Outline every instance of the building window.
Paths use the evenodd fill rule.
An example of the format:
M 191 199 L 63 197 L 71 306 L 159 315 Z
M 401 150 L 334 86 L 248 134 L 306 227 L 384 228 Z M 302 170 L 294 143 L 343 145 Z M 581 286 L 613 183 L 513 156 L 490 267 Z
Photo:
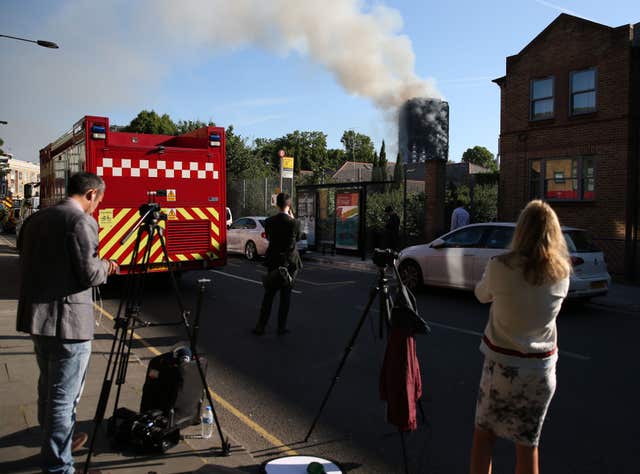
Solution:
M 548 77 L 546 78 L 531 80 L 531 99 L 530 116 L 531 120 L 536 120 L 552 118 L 554 114 L 554 77 Z
M 536 198 L 555 201 L 590 201 L 595 199 L 595 157 L 576 157 L 574 158 L 558 158 L 535 160 L 531 160 L 529 173 L 530 195 L 531 200 Z
M 592 68 L 584 70 L 571 72 L 570 77 L 571 101 L 571 115 L 577 115 L 596 111 L 596 69 Z

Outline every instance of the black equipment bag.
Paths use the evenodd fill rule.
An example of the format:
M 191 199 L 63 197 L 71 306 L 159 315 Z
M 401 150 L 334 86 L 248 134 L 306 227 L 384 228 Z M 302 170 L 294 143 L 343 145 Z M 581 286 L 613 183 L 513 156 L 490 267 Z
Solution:
M 179 428 L 200 423 L 201 404 L 203 388 L 197 365 L 195 360 L 184 361 L 176 359 L 172 351 L 155 357 L 149 363 L 143 390 L 140 411 L 142 413 L 152 410 L 160 410 L 170 420 L 170 424 Z M 206 376 L 207 360 L 200 356 L 202 368 Z
M 161 410 L 152 410 L 139 414 L 121 406 L 116 411 L 113 417 L 109 420 L 108 431 L 111 440 L 114 447 L 122 449 L 129 449 L 143 453 L 163 453 L 180 442 L 179 428 L 170 426 L 169 420 Z

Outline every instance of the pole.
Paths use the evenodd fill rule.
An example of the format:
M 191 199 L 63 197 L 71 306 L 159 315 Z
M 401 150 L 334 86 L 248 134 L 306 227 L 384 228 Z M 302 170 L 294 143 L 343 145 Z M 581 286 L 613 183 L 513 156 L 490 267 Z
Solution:
M 404 184 L 403 189 L 403 235 L 404 245 L 407 246 L 407 164 L 406 161 L 403 165 L 403 180 Z

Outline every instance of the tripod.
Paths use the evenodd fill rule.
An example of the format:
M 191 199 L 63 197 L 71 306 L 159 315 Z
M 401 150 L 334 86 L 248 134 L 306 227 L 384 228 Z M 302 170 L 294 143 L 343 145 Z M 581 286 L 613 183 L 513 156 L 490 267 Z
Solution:
M 199 280 L 200 285 L 195 327 L 191 327 L 189 319 L 190 312 L 185 309 L 169 257 L 160 221 L 168 217 L 160 211 L 160 205 L 154 201 L 140 206 L 140 219 L 120 242 L 122 246 L 137 229 L 137 234 L 132 253 L 131 268 L 127 278 L 127 284 L 123 293 L 114 323 L 115 332 L 98 403 L 94 417 L 94 426 L 88 453 L 84 467 L 84 474 L 88 471 L 95 444 L 96 436 L 105 414 L 114 378 L 117 388 L 112 420 L 114 420 L 120 397 L 122 386 L 125 382 L 129 358 L 135 329 L 143 327 L 172 326 L 183 325 L 189 340 L 191 352 L 196 363 L 204 391 L 212 410 L 221 444 L 222 455 L 230 455 L 230 443 L 223 435 L 211 395 L 207 388 L 206 377 L 196 349 L 197 328 L 199 324 L 203 293 L 208 280 Z M 150 268 L 150 259 L 156 236 L 162 251 L 164 262 L 168 268 L 171 281 L 181 315 L 181 321 L 172 323 L 150 323 L 140 318 L 145 278 Z M 139 249 L 144 246 L 141 259 Z
M 366 320 L 369 312 L 377 297 L 379 298 L 380 312 L 380 325 L 379 330 L 381 339 L 383 336 L 384 328 L 390 326 L 390 319 L 391 309 L 393 305 L 390 294 L 388 280 L 385 271 L 386 266 L 382 266 L 378 265 L 378 272 L 375 285 L 371 288 L 368 302 L 347 345 L 342 359 L 338 367 L 330 385 L 323 399 L 310 428 L 306 435 L 304 442 L 308 441 L 314 429 L 329 398 L 332 391 L 339 379 L 340 375 L 353 348 L 360 331 Z

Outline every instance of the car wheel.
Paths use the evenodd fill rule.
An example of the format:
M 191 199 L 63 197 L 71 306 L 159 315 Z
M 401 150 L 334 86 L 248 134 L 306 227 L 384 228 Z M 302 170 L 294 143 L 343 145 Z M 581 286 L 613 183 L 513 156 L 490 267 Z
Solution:
M 423 284 L 422 272 L 418 264 L 414 261 L 410 260 L 406 260 L 400 264 L 399 269 L 399 273 L 403 283 L 412 291 L 414 291 L 421 287 Z
M 248 241 L 245 246 L 244 254 L 247 259 L 250 260 L 254 260 L 257 256 L 257 249 L 255 243 L 252 241 Z

